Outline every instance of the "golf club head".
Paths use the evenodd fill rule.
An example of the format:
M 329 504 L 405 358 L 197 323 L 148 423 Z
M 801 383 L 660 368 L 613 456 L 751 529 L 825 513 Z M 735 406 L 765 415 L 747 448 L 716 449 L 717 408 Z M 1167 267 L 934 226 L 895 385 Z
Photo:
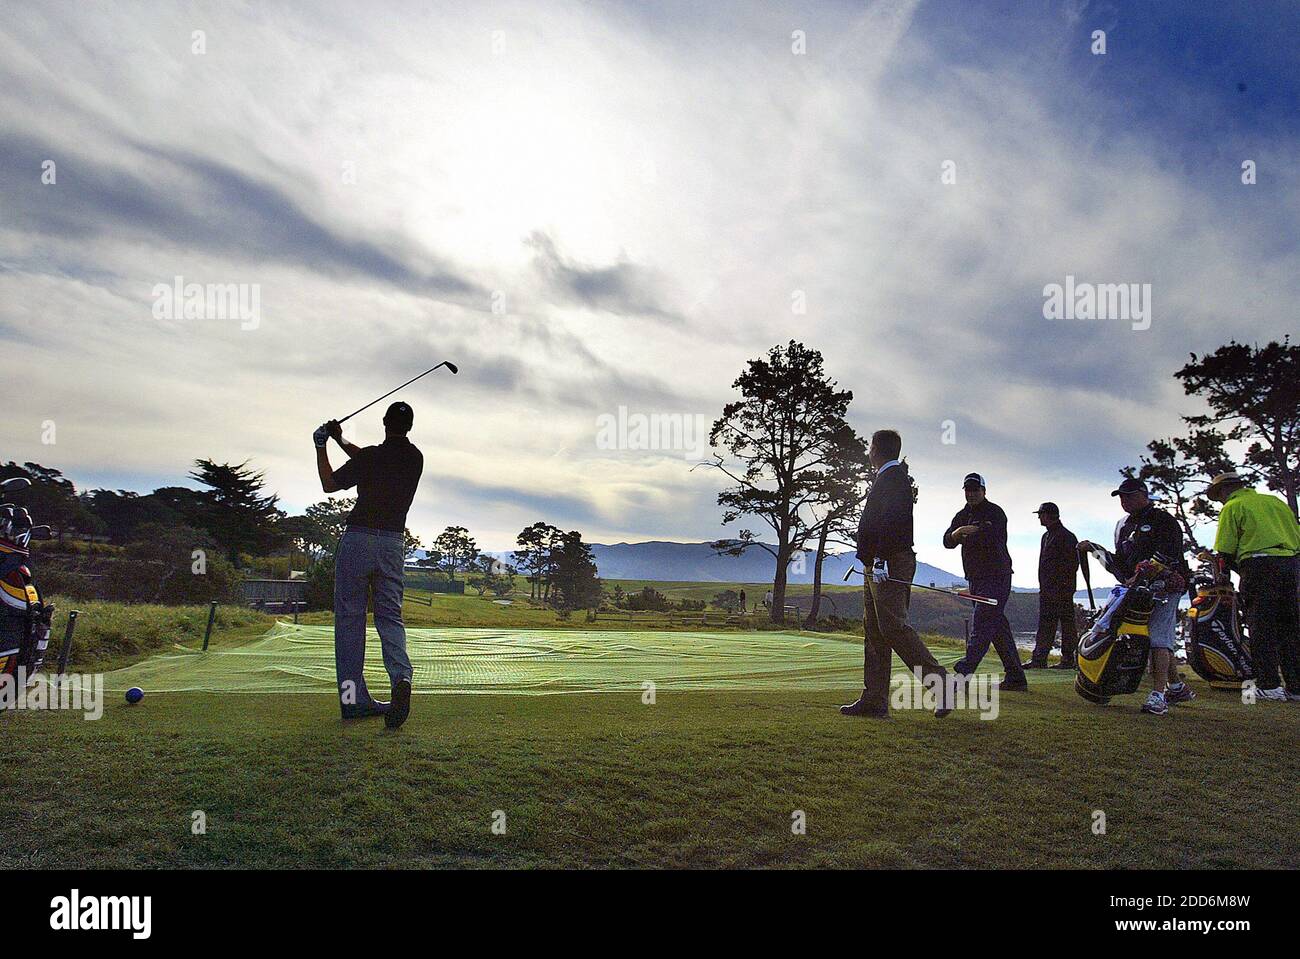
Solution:
M 855 571 L 851 566 L 843 577 L 843 581 L 847 582 L 851 577 Z
M 445 364 L 446 368 L 453 374 L 458 374 L 458 366 L 451 362 L 447 361 Z

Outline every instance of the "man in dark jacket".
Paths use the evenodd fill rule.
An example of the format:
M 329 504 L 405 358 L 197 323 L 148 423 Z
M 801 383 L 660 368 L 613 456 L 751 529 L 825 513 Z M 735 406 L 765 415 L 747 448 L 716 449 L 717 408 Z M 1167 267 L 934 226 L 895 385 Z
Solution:
M 943 717 L 951 712 L 953 691 L 945 671 L 907 620 L 910 598 L 910 586 L 917 566 L 913 545 L 913 493 L 907 466 L 899 460 L 902 439 L 894 430 L 881 430 L 873 434 L 868 456 L 876 471 L 857 534 L 857 557 L 864 567 L 864 683 L 861 697 L 854 703 L 840 707 L 842 715 L 887 718 L 892 655 L 896 652 L 910 671 L 927 682 L 934 682 L 942 692 L 934 716 Z
M 1045 501 L 1036 512 L 1045 531 L 1041 540 L 1039 566 L 1039 613 L 1035 647 L 1030 661 L 1023 664 L 1023 668 L 1043 668 L 1047 666 L 1059 623 L 1061 638 L 1061 660 L 1053 669 L 1074 669 L 1077 640 L 1074 599 L 1079 561 L 1076 536 L 1061 524 L 1058 505 Z
M 952 549 L 961 546 L 963 570 L 971 592 L 999 600 L 996 606 L 976 604 L 971 635 L 964 658 L 955 665 L 954 671 L 963 676 L 974 673 L 991 644 L 996 649 L 1005 671 L 1005 676 L 999 685 L 1001 691 L 1026 691 L 1027 684 L 1005 609 L 1011 592 L 1012 566 L 1007 546 L 1007 517 L 1001 508 L 986 499 L 986 483 L 979 473 L 970 473 L 964 478 L 963 487 L 967 505 L 955 515 L 943 538 L 944 547 Z

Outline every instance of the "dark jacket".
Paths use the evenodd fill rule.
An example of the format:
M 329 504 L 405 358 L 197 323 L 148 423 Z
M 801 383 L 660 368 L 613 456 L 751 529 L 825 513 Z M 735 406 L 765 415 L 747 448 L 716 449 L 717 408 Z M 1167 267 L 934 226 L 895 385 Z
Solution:
M 900 463 L 887 469 L 875 477 L 865 503 L 857 534 L 857 558 L 868 568 L 878 558 L 885 558 L 913 547 L 913 507 L 912 490 L 907 464 Z
M 961 552 L 964 575 L 969 582 L 985 579 L 1011 576 L 1012 565 L 1007 546 L 1007 516 L 1001 508 L 986 499 L 976 507 L 967 505 L 955 515 L 943 538 L 945 548 L 955 548 L 959 542 L 952 537 L 953 530 L 966 525 L 975 525 L 982 528 L 961 542 Z
M 1038 575 L 1040 592 L 1056 594 L 1073 594 L 1077 587 L 1077 573 L 1079 566 L 1079 555 L 1077 549 L 1077 537 L 1058 522 L 1046 528 L 1041 541 Z
M 1177 569 L 1186 575 L 1187 569 L 1184 557 L 1184 546 L 1182 532 L 1176 518 L 1152 504 L 1137 512 L 1127 516 L 1117 524 L 1115 535 L 1117 578 L 1125 581 L 1133 575 L 1138 564 L 1158 553 L 1173 561 Z

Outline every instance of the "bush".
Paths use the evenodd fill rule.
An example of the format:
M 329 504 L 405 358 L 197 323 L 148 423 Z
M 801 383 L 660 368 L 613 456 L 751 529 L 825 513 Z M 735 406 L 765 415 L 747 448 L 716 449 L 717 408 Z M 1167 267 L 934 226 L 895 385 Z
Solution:
M 308 610 L 333 611 L 335 565 L 333 555 L 316 562 L 308 573 L 305 591 L 305 600 Z
M 239 600 L 241 575 L 220 553 L 219 549 L 205 534 L 186 526 L 164 526 L 157 524 L 143 524 L 136 530 L 137 540 L 127 545 L 120 561 L 113 563 L 102 581 L 104 598 L 130 603 L 152 603 L 166 605 L 178 605 L 213 601 L 234 602 Z

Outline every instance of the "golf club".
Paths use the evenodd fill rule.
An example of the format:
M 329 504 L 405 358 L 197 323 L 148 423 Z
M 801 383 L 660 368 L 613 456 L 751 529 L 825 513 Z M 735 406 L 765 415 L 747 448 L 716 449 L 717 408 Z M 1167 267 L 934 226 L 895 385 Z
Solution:
M 351 413 L 339 420 L 340 424 L 344 422 L 378 402 L 407 386 L 426 375 L 444 366 L 453 374 L 458 374 L 458 366 L 450 361 L 443 362 L 421 373 Z
M 913 583 L 892 577 L 887 577 L 888 581 L 958 597 L 965 600 L 981 604 L 997 606 L 999 601 L 992 598 L 974 594 L 964 590 L 955 590 Z M 855 568 L 849 568 L 844 577 L 845 582 L 855 573 L 866 576 L 864 572 Z
M 1088 595 L 1090 611 L 1095 614 L 1097 609 L 1090 581 L 1090 574 L 1089 551 L 1085 548 L 1079 549 L 1080 568 Z

